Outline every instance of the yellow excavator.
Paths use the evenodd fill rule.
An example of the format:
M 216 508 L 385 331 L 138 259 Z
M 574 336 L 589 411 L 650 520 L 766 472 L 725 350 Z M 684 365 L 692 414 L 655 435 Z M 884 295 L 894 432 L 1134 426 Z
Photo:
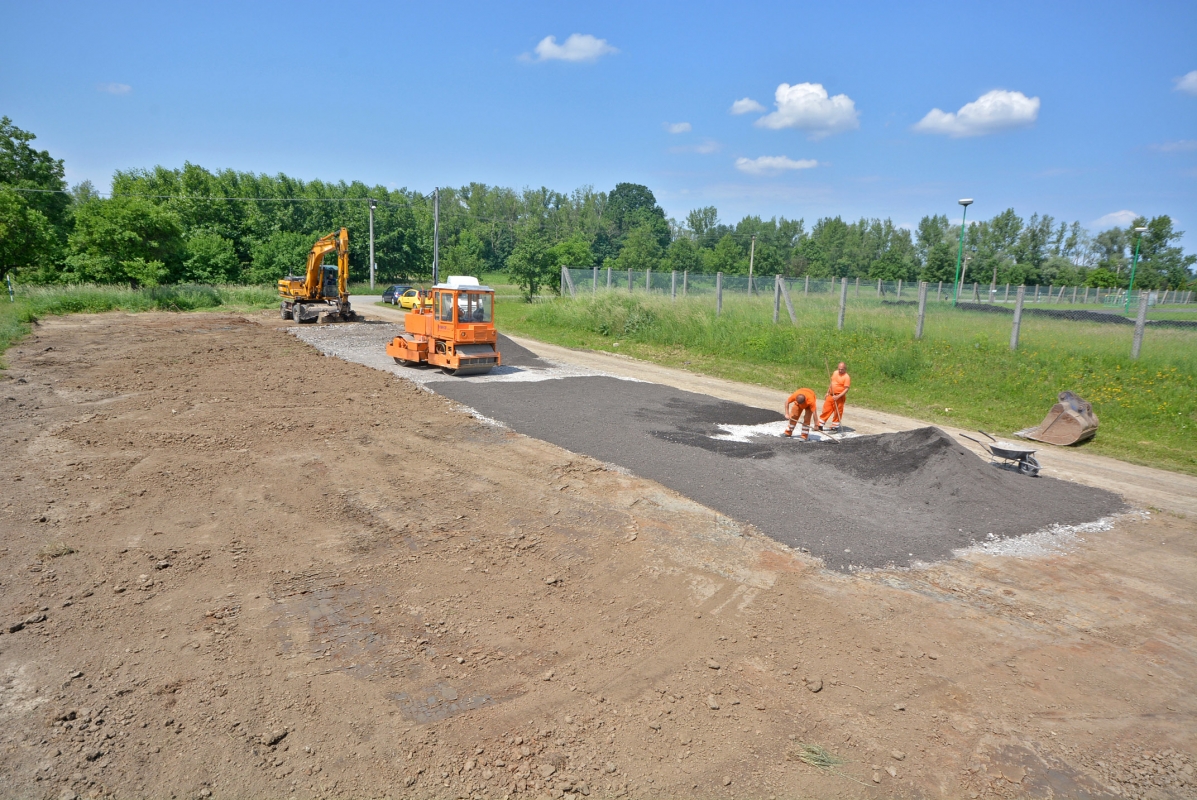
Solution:
M 306 274 L 299 276 L 288 276 L 277 281 L 281 301 L 281 319 L 292 319 L 298 323 L 312 322 L 351 322 L 360 319 L 350 306 L 348 291 L 349 262 L 348 257 L 348 233 L 346 227 L 319 238 L 307 256 Z M 332 252 L 336 252 L 337 262 L 336 266 L 323 264 L 324 255 Z

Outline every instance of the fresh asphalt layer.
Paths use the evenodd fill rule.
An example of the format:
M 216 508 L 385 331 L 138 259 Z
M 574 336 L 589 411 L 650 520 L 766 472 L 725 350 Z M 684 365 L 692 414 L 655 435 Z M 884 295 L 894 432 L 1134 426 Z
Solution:
M 565 369 L 500 336 L 503 366 L 488 376 L 449 378 L 438 371 L 397 366 L 378 354 L 398 329 L 391 325 L 306 326 L 296 334 L 326 353 L 384 369 L 412 379 L 516 431 L 623 468 L 656 481 L 727 516 L 748 523 L 777 541 L 810 552 L 832 569 L 902 566 L 951 558 L 953 550 L 988 541 L 1094 521 L 1127 508 L 1120 497 L 1109 492 L 1048 477 L 1031 478 L 988 464 L 935 428 L 817 442 L 781 438 L 782 414 L 657 384 L 613 377 L 593 370 Z

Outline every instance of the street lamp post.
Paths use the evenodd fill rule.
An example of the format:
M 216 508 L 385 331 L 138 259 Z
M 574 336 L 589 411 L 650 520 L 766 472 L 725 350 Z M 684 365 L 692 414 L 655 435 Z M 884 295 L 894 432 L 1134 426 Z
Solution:
M 1142 234 L 1149 229 L 1146 227 L 1137 227 L 1133 230 L 1138 234 L 1132 263 L 1132 267 L 1127 295 L 1125 303 L 1124 314 L 1129 314 L 1129 306 L 1131 293 L 1133 290 L 1135 275 L 1140 247 Z
M 375 270 L 376 272 L 375 257 L 374 228 L 374 214 L 377 202 L 373 199 L 369 199 L 369 251 L 370 287 L 373 291 L 375 284 Z
M 967 212 L 967 207 L 974 202 L 973 199 L 962 199 L 957 202 L 963 207 L 962 220 L 956 269 L 956 274 L 953 289 L 953 306 L 957 306 L 961 266 L 963 250 L 963 243 L 965 228 L 965 223 Z

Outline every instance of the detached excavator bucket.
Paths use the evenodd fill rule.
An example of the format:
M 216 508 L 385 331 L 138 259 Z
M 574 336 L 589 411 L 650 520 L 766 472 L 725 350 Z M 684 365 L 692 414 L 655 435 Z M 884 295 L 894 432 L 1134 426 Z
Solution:
M 1091 404 L 1069 391 L 1064 391 L 1058 394 L 1059 402 L 1055 404 L 1044 419 L 1038 426 L 1017 432 L 1016 436 L 1057 445 L 1075 445 L 1093 438 L 1096 433 L 1099 422 L 1097 416 L 1093 413 Z

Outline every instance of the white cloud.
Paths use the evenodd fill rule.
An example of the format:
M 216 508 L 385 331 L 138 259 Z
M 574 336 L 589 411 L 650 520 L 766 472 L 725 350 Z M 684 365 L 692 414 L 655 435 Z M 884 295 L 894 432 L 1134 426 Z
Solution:
M 983 135 L 1013 128 L 1028 126 L 1036 121 L 1040 106 L 1039 97 L 1029 98 L 1020 92 L 997 89 L 986 93 L 976 100 L 963 106 L 958 112 L 945 112 L 936 107 L 912 128 L 917 132 L 944 134 L 957 138 Z
M 853 101 L 845 93 L 830 97 L 822 84 L 806 83 L 791 85 L 783 83 L 778 86 L 775 93 L 776 111 L 758 119 L 755 125 L 772 129 L 794 128 L 809 131 L 811 139 L 819 139 L 829 135 L 859 127 L 858 114 Z
M 1175 141 L 1151 145 L 1151 149 L 1155 150 L 1159 152 L 1170 153 L 1188 152 L 1197 150 L 1197 140 L 1179 140 Z
M 748 113 L 756 113 L 765 111 L 765 107 L 758 102 L 750 98 L 746 97 L 734 102 L 728 112 L 734 115 L 740 115 Z
M 689 133 L 692 129 L 692 125 L 688 122 L 680 122 L 678 123 L 665 123 L 665 128 L 669 133 L 674 134 Z
M 1175 79 L 1175 90 L 1179 91 L 1192 95 L 1197 96 L 1197 70 L 1194 70 L 1181 77 Z
M 570 35 L 563 43 L 558 44 L 554 35 L 547 36 L 539 42 L 535 48 L 536 60 L 541 61 L 560 60 L 572 62 L 588 62 L 597 60 L 600 56 L 618 53 L 618 49 L 610 45 L 606 40 L 597 38 L 589 34 L 575 34 Z M 530 59 L 525 53 L 524 59 Z
M 692 145 L 677 146 L 669 148 L 669 153 L 694 153 L 706 155 L 712 154 L 719 151 L 721 147 L 720 143 L 711 139 L 707 139 L 700 143 Z
M 126 84 L 113 82 L 115 83 L 101 83 L 96 86 L 97 91 L 118 95 L 128 94 L 132 91 L 132 87 Z
M 818 161 L 811 159 L 794 160 L 784 156 L 762 156 L 755 159 L 750 159 L 742 157 L 736 159 L 735 165 L 738 170 L 753 175 L 775 175 L 787 170 L 799 170 L 817 167 Z
M 1141 215 L 1129 210 L 1121 210 L 1104 215 L 1092 223 L 1093 227 L 1100 228 L 1108 228 L 1118 226 L 1125 226 L 1130 224 Z

